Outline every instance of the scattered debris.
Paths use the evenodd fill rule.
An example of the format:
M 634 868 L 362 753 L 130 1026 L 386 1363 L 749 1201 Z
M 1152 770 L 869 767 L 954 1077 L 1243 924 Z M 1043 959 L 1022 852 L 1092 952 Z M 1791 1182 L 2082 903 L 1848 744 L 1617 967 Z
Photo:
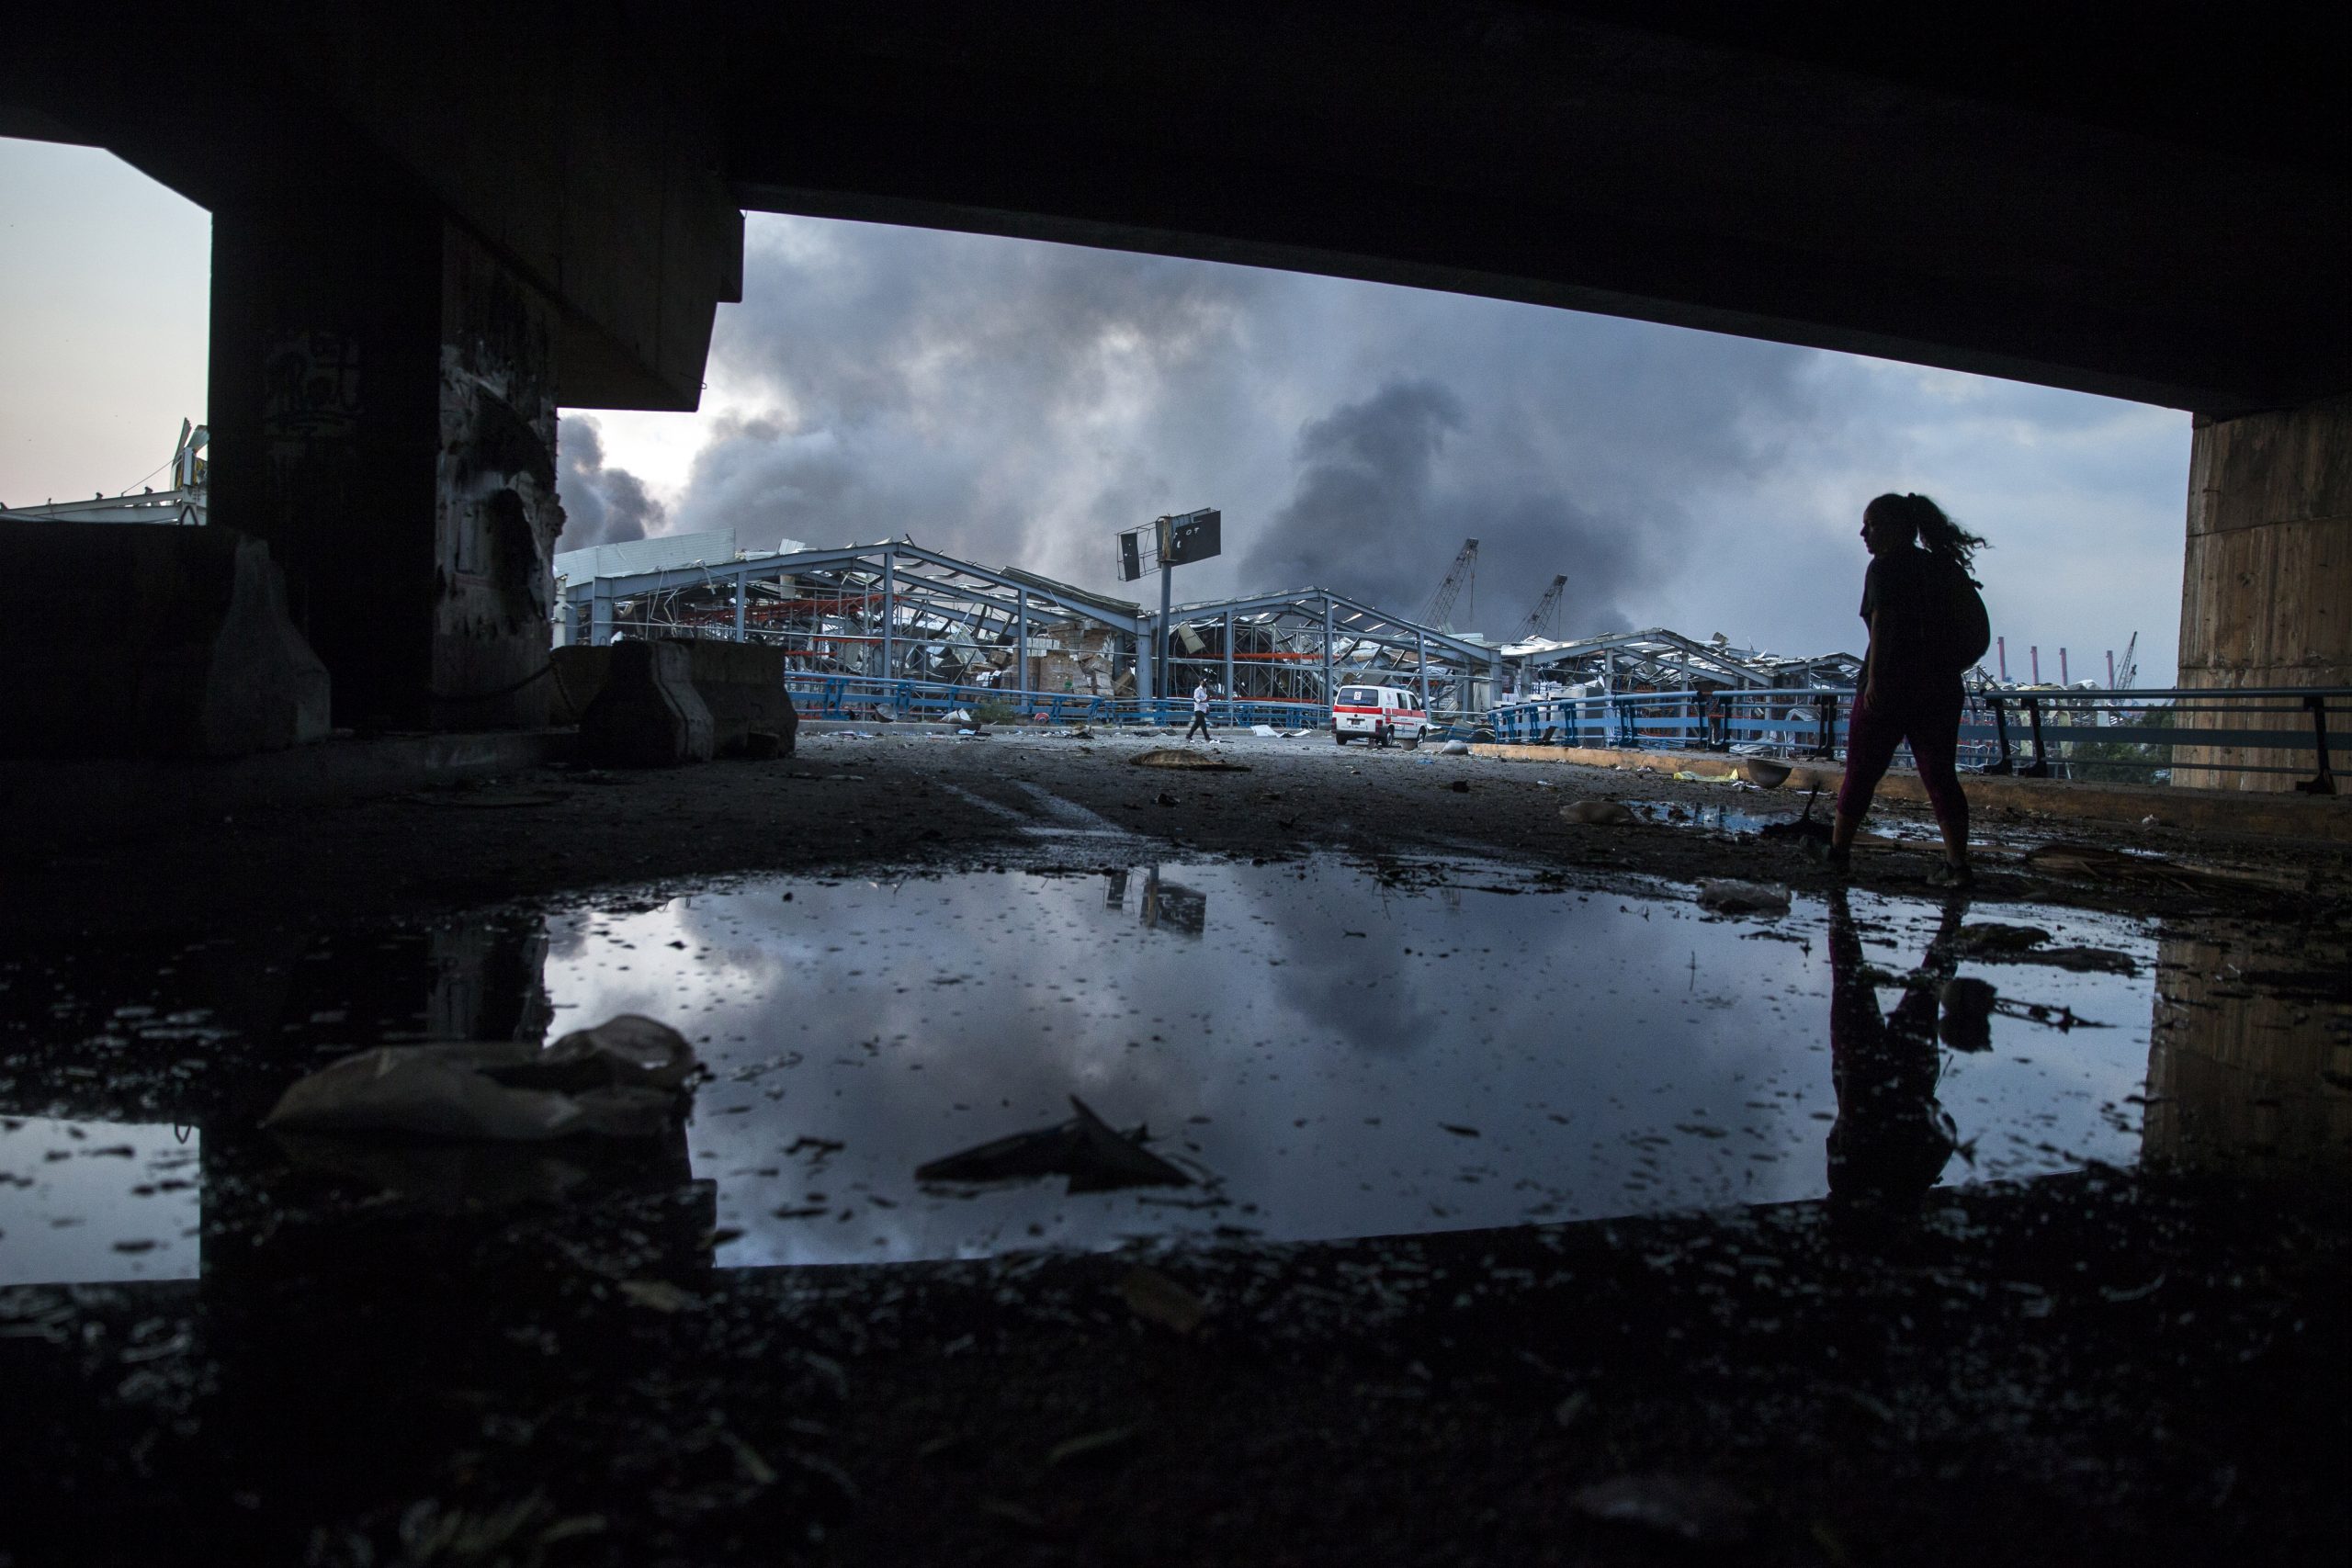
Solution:
M 1652 1531 L 1699 1545 L 1731 1546 L 1747 1540 L 1754 1525 L 1755 1506 L 1726 1484 L 1709 1478 L 1664 1472 L 1622 1474 L 1578 1489 L 1568 1497 L 1571 1509 L 1595 1519 Z
M 628 1280 L 619 1282 L 617 1288 L 622 1296 L 633 1304 L 657 1312 L 671 1314 L 699 1307 L 699 1300 L 673 1284 L 661 1280 Z
M 2030 950 L 2049 941 L 2050 932 L 2039 927 L 1985 922 L 1964 927 L 1954 941 L 1953 949 L 1962 957 L 1996 961 Z
M 1262 724 L 1250 726 L 1250 733 L 1256 736 L 1265 738 L 1285 738 L 1284 733 L 1273 727 Z
M 1785 886 L 1729 879 L 1707 879 L 1698 885 L 1697 901 L 1703 907 L 1725 914 L 1758 913 L 1785 914 L 1791 909 L 1791 893 Z
M 558 1517 L 542 1495 L 536 1493 L 518 1500 L 471 1512 L 427 1497 L 405 1508 L 398 1520 L 399 1561 L 411 1563 L 538 1562 L 549 1547 L 575 1538 L 604 1534 L 608 1527 L 605 1517 L 594 1513 Z M 360 1561 L 373 1561 L 372 1551 Z
M 1457 793 L 1469 793 L 1471 788 L 1469 781 L 1457 779 L 1452 782 L 1449 786 L 1452 791 Z
M 504 790 L 477 789 L 420 792 L 402 797 L 411 804 L 480 809 L 526 807 L 551 805 L 570 798 L 570 790 Z
M 2114 950 L 2085 946 L 2047 947 L 2051 933 L 2038 927 L 2006 925 L 1989 922 L 1963 927 L 1953 946 L 1960 956 L 1989 963 L 2031 964 L 2078 972 L 2111 973 L 2130 976 L 2137 974 L 2137 964 L 2127 954 Z
M 1446 740 L 1440 749 L 1441 755 L 1465 755 L 1471 753 L 1471 748 L 1468 743 L 1458 739 Z
M 1789 764 L 1762 757 L 1742 757 L 1736 765 L 1737 772 L 1748 783 L 1759 788 L 1777 788 L 1787 781 L 1793 770 Z
M 1623 803 L 1604 800 L 1578 800 L 1563 807 L 1560 811 L 1561 818 L 1570 822 L 1589 825 L 1623 825 L 1635 821 L 1635 814 Z
M 1478 1128 L 1466 1125 L 1439 1122 L 1441 1129 L 1457 1136 L 1468 1138 L 1477 1138 L 1483 1135 Z
M 1943 981 L 1939 997 L 1940 1011 L 1939 1036 L 1953 1050 L 1973 1053 L 1991 1049 L 1989 1020 L 1998 995 L 1995 987 L 1987 981 L 1970 976 L 1956 976 Z
M 1830 824 L 1815 819 L 1813 815 L 1820 792 L 1820 785 L 1815 784 L 1808 794 L 1804 809 L 1796 818 L 1766 824 L 1758 829 L 1758 837 L 1765 839 L 1793 838 L 1801 842 L 1815 841 L 1826 845 L 1833 836 Z
M 1139 1264 L 1129 1269 L 1121 1280 L 1117 1290 L 1134 1315 L 1169 1328 L 1179 1335 L 1189 1335 L 1203 1322 L 1208 1306 L 1202 1297 L 1157 1269 Z
M 691 1046 L 675 1031 L 647 1018 L 625 1013 L 592 1029 L 570 1032 L 543 1049 L 520 1042 L 469 1042 L 379 1047 L 345 1057 L 289 1086 L 262 1124 L 284 1132 L 335 1134 L 370 1133 L 458 1140 L 537 1141 L 586 1133 L 617 1136 L 653 1136 L 673 1127 L 684 1111 L 683 1089 L 697 1066 Z
M 1055 1528 L 1035 1511 L 1016 1503 L 996 1498 L 985 1498 L 978 1505 L 980 1513 L 1000 1521 L 1039 1535 L 1056 1534 Z
M 2161 868 L 2166 863 L 2159 858 L 2127 854 L 2102 846 L 2054 840 L 2027 850 L 2022 860 L 2028 867 L 2043 874 L 2078 876 L 2100 880 L 2111 880 Z
M 1135 766 L 1171 769 L 1193 769 L 1209 771 L 1250 771 L 1247 765 L 1230 761 L 1211 753 L 1179 748 L 1158 748 L 1133 756 L 1127 761 Z
M 1069 1438 L 1055 1446 L 1046 1456 L 1047 1466 L 1057 1466 L 1069 1461 L 1100 1456 L 1125 1445 L 1134 1438 L 1139 1428 L 1131 1425 L 1100 1430 Z
M 1192 1176 L 1142 1146 L 1148 1130 L 1139 1128 L 1134 1134 L 1120 1134 L 1074 1095 L 1069 1098 L 1076 1116 L 1056 1126 L 1011 1135 L 921 1166 L 915 1173 L 919 1181 L 982 1182 L 1055 1175 L 1067 1175 L 1069 1193 L 1091 1192 L 1148 1185 L 1193 1186 Z

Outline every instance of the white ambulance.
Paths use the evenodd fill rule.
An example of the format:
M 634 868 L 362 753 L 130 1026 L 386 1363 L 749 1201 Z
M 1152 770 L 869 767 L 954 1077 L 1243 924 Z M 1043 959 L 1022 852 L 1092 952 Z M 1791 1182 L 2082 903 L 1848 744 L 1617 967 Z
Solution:
M 1384 748 L 1396 739 L 1416 747 L 1430 722 L 1417 693 L 1406 687 L 1351 685 L 1340 688 L 1332 711 L 1332 731 L 1336 744 L 1344 745 L 1352 739 L 1364 738 Z

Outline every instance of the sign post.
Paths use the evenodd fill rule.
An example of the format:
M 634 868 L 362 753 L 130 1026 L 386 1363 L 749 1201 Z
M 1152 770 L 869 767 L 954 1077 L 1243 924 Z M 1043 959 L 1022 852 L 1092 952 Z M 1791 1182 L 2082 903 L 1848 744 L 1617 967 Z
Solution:
M 1150 667 L 1154 696 L 1169 696 L 1169 644 L 1172 593 L 1172 570 L 1175 566 L 1209 558 L 1221 553 L 1221 512 L 1216 509 L 1201 509 L 1185 513 L 1160 516 L 1146 528 L 1129 529 L 1119 534 L 1119 575 L 1121 581 L 1133 581 L 1148 570 L 1157 570 L 1161 577 L 1160 608 L 1155 623 Z M 1151 537 L 1148 555 L 1143 538 L 1148 531 Z

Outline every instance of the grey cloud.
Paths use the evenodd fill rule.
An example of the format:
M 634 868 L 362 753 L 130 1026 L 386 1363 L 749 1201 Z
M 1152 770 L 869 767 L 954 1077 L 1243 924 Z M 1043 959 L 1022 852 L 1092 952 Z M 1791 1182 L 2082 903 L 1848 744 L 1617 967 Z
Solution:
M 570 550 L 644 538 L 649 531 L 659 531 L 664 511 L 631 472 L 605 465 L 600 430 L 594 419 L 572 415 L 560 421 L 558 491 L 566 521 L 557 548 Z
M 1199 483 L 1185 455 L 1238 444 L 1232 381 L 1242 362 L 1235 339 L 1266 276 L 1159 258 L 872 226 L 781 220 L 752 252 L 746 304 L 723 315 L 714 348 L 712 378 L 778 412 L 723 424 L 698 458 L 678 515 L 682 528 L 733 526 L 747 547 L 789 537 L 825 545 L 911 534 L 920 541 L 994 563 L 1016 560 L 1044 570 L 1099 577 L 1111 530 L 1179 503 Z M 1138 409 L 1149 440 L 1129 439 Z
M 1747 494 L 1826 432 L 1847 432 L 1862 415 L 1807 350 L 1505 303 L 1166 258 L 878 226 L 775 218 L 753 222 L 745 304 L 721 312 L 710 379 L 741 415 L 721 423 L 698 457 L 670 523 L 682 530 L 732 526 L 744 546 L 865 541 L 904 536 L 991 565 L 1011 562 L 1111 591 L 1111 534 L 1163 512 L 1216 504 L 1225 512 L 1227 558 L 1185 570 L 1179 598 L 1321 584 L 1408 615 L 1419 612 L 1464 536 L 1483 541 L 1475 598 L 1458 605 L 1455 625 L 1499 636 L 1514 630 L 1555 572 L 1569 576 L 1556 630 L 1571 636 L 1658 621 L 1664 604 L 1767 603 L 1774 589 L 1726 564 L 1723 585 L 1691 592 L 1726 547 L 1724 518 L 1751 519 Z M 1797 643 L 1828 632 L 1802 626 L 1772 635 Z M 1741 539 L 1740 550 L 1770 561 L 1765 543 Z

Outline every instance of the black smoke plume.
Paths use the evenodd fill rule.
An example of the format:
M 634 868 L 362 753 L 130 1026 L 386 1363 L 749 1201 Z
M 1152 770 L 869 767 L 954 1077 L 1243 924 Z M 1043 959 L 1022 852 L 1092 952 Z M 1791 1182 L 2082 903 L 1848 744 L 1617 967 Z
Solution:
M 565 513 L 565 525 L 556 546 L 560 552 L 601 545 L 635 541 L 658 529 L 664 512 L 636 476 L 625 469 L 605 466 L 599 426 L 593 418 L 572 415 L 560 420 L 558 437 L 559 459 L 558 493 Z

